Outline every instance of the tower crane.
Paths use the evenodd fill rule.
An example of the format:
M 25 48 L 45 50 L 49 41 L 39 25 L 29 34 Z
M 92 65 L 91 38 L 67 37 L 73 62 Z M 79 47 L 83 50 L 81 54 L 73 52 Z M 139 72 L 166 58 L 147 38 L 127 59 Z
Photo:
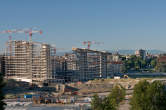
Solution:
M 87 45 L 87 49 L 90 49 L 91 45 L 94 44 L 98 45 L 103 44 L 105 44 L 103 42 L 99 42 L 91 41 L 83 41 L 83 43 L 82 41 L 83 45 Z
M 29 36 L 30 43 L 32 40 L 32 36 L 34 33 L 38 33 L 42 34 L 42 30 L 33 30 L 32 28 L 27 30 L 23 29 L 16 29 L 6 30 L 0 31 L 0 34 L 9 34 L 8 38 L 9 36 L 9 43 L 10 41 L 11 42 L 11 39 L 12 41 L 12 37 L 11 34 L 18 33 L 23 33 L 27 34 L 28 32 Z M 12 48 L 11 43 L 9 44 L 9 50 L 11 54 Z
M 32 28 L 27 30 L 23 29 L 16 29 L 8 30 L 0 31 L 0 34 L 9 34 L 18 33 L 22 33 L 29 34 L 29 40 L 32 41 L 32 35 L 36 33 L 38 33 L 42 34 L 42 30 L 33 30 Z M 11 40 L 11 34 L 9 37 L 9 40 Z
M 9 36 L 9 41 L 13 40 L 12 39 L 11 33 L 12 34 L 13 33 L 17 33 L 17 30 L 15 29 L 11 30 L 6 30 L 0 31 L 0 34 L 9 34 L 8 38 Z
M 43 33 L 42 30 L 37 30 L 30 29 L 26 30 L 20 30 L 20 32 L 25 32 L 23 33 L 29 34 L 29 40 L 32 41 L 32 35 L 36 33 L 42 34 Z
M 9 43 L 10 41 L 11 43 L 12 37 L 12 35 L 10 34 L 17 33 L 17 30 L 15 29 L 12 30 L 6 30 L 0 31 L 0 34 L 9 34 L 8 39 L 9 37 Z M 9 49 L 11 55 L 12 48 L 11 44 L 10 42 L 9 44 Z

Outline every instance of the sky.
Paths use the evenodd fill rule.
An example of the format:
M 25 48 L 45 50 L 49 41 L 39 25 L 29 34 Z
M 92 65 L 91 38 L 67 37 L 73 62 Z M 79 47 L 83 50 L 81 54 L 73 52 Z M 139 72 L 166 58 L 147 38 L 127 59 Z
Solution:
M 22 29 L 35 27 L 37 29 L 41 29 L 44 33 L 41 35 L 37 33 L 33 35 L 33 41 L 49 43 L 49 44 L 56 45 L 57 48 L 63 48 L 70 51 L 73 47 L 80 47 L 84 48 L 87 47 L 82 44 L 83 41 L 88 41 L 105 42 L 101 45 L 92 44 L 91 49 L 106 50 L 129 49 L 157 49 L 161 50 L 166 51 L 166 0 L 0 0 L 0 31 L 11 29 Z M 0 34 L 0 51 L 4 51 L 9 34 Z M 12 34 L 12 40 L 24 40 L 28 39 L 28 35 L 24 34 Z

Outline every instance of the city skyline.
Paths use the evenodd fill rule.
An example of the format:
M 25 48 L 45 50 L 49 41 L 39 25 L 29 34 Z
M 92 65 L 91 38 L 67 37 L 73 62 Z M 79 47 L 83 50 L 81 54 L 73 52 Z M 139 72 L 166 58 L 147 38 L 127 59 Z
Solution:
M 59 48 L 63 48 L 70 49 L 70 51 L 73 46 L 78 47 L 84 47 L 81 42 L 84 41 L 100 41 L 105 43 L 100 46 L 93 45 L 92 48 L 97 49 L 106 50 L 119 49 L 137 49 L 141 48 L 146 49 L 157 49 L 166 51 L 164 43 L 166 34 L 165 32 L 166 24 L 165 20 L 166 16 L 164 13 L 166 9 L 165 5 L 166 1 L 162 1 L 146 0 L 148 1 L 141 0 L 137 1 L 125 0 L 126 1 L 121 0 L 117 1 L 109 0 L 100 1 L 96 0 L 87 1 L 89 0 L 82 1 L 70 0 L 72 1 L 64 0 L 59 1 L 57 0 L 44 1 L 38 0 L 34 1 L 30 0 L 26 1 L 20 1 L 17 0 L 13 1 L 1 1 L 0 6 L 0 11 L 1 15 L 0 20 L 0 31 L 10 29 L 18 29 L 36 27 L 43 30 L 43 35 L 36 34 L 33 38 L 34 41 L 44 42 L 55 45 Z M 0 34 L 1 39 L 0 42 L 0 50 L 5 47 L 5 43 L 8 39 L 9 35 L 5 34 Z M 18 39 L 22 40 L 26 39 L 27 35 L 23 34 L 14 34 L 12 38 L 18 40 Z

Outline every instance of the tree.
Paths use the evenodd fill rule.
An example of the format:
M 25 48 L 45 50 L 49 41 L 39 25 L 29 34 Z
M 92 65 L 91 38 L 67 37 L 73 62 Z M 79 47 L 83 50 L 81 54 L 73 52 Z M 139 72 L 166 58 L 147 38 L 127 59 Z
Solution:
M 141 81 L 137 84 L 136 84 L 134 88 L 133 97 L 132 96 L 130 104 L 131 106 L 131 110 L 146 110 L 147 105 L 145 104 L 147 103 L 144 103 L 146 99 L 146 89 L 148 88 L 149 84 L 150 83 L 144 80 L 142 81 Z M 142 109 L 143 108 L 145 109 Z
M 102 110 L 102 102 L 101 98 L 98 98 L 100 97 L 96 94 L 95 94 L 92 99 L 91 104 L 91 106 L 92 110 Z
M 120 85 L 115 85 L 115 87 L 111 90 L 113 91 L 109 94 L 108 98 L 110 99 L 114 99 L 116 103 L 116 106 L 118 106 L 120 102 L 124 100 L 125 96 L 125 89 Z
M 150 63 L 153 68 L 155 68 L 157 64 L 157 62 L 154 58 L 153 61 L 152 59 Z
M 126 59 L 123 59 L 124 66 L 123 71 L 123 72 L 134 71 L 141 71 L 146 70 L 151 71 L 151 69 L 154 69 L 156 67 L 157 63 L 155 56 L 154 58 L 141 59 L 143 58 L 139 57 L 138 57 L 134 55 L 131 55 L 130 58 Z M 163 68 L 162 69 L 163 71 Z
M 116 100 L 108 97 L 106 97 L 105 99 L 104 97 L 103 104 L 103 110 L 116 110 L 117 104 L 116 105 Z
M 152 83 L 147 90 L 147 95 L 149 107 L 149 110 L 166 110 L 166 94 L 165 85 L 158 81 L 156 81 Z
M 4 106 L 6 105 L 3 100 L 4 98 L 3 88 L 5 84 L 4 85 L 3 76 L 0 72 L 0 110 L 4 110 L 5 109 Z
M 131 106 L 131 110 L 166 110 L 166 92 L 164 84 L 160 83 L 162 82 L 156 81 L 152 83 L 150 83 L 145 80 L 144 80 L 142 81 L 141 81 L 137 84 L 136 84 L 134 88 L 133 97 L 132 96 L 130 104 Z
M 110 94 L 106 97 L 104 99 L 98 98 L 100 97 L 96 94 L 94 95 L 92 99 L 91 106 L 92 110 L 117 110 L 118 107 L 120 102 L 124 100 L 125 96 L 125 89 L 120 85 L 116 85 L 112 90 Z
M 145 60 L 140 60 L 141 64 L 140 67 L 143 68 L 141 69 L 146 68 L 147 64 Z

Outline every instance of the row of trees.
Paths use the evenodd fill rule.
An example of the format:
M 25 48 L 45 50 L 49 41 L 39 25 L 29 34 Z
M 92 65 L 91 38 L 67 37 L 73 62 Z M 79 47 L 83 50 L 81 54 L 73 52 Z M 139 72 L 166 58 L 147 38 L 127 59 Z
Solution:
M 135 85 L 133 95 L 130 101 L 130 106 L 131 104 L 130 110 L 166 110 L 166 88 L 164 84 L 159 81 L 155 81 L 151 83 L 145 80 L 143 80 L 138 83 L 138 84 Z M 92 110 L 117 110 L 120 103 L 121 102 L 124 100 L 125 96 L 125 90 L 122 86 L 118 85 L 113 88 L 111 93 L 106 97 L 102 99 L 97 94 L 93 96 L 92 103 L 91 101 L 91 106 Z
M 137 55 L 132 55 L 129 59 L 123 58 L 122 59 L 124 63 L 124 65 L 123 72 L 134 71 L 139 71 L 146 70 L 151 71 L 151 69 L 155 68 L 157 63 L 156 58 L 141 59 L 143 58 L 139 57 L 135 56 Z
M 165 85 L 158 81 L 156 81 L 152 83 L 150 83 L 145 80 L 144 81 L 140 81 L 139 83 L 135 85 L 134 90 L 133 97 L 132 97 L 130 102 L 131 108 L 131 110 L 166 110 L 166 90 Z
M 92 110 L 117 110 L 117 109 L 119 105 L 119 103 L 123 101 L 125 97 L 125 89 L 120 85 L 116 85 L 112 90 L 112 91 L 108 96 L 104 98 L 100 98 L 97 94 L 94 95 L 92 100 L 91 105 Z

